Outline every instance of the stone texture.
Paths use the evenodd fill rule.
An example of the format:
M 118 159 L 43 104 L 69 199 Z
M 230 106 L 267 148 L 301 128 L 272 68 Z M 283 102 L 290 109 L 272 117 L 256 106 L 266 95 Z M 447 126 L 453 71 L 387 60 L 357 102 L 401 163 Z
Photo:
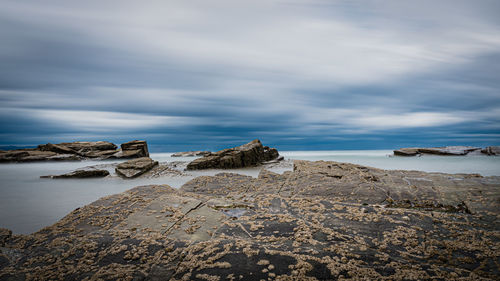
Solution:
M 178 152 L 171 155 L 171 157 L 188 157 L 203 156 L 207 156 L 212 153 L 209 151 L 188 151 L 186 152 Z
M 246 167 L 261 165 L 264 162 L 275 159 L 280 155 L 276 149 L 263 146 L 261 142 L 257 139 L 249 143 L 236 147 L 222 150 L 197 159 L 187 165 L 187 170 L 214 169 L 228 169 Z
M 447 155 L 448 156 L 459 156 L 466 155 L 471 152 L 480 150 L 482 149 L 478 147 L 464 146 L 449 146 L 445 147 L 441 147 L 421 148 L 405 148 L 394 150 L 394 155 L 401 156 L 413 156 L 421 154 Z
M 278 174 L 263 170 L 257 178 L 230 173 L 195 178 L 178 190 L 162 185 L 136 187 L 126 192 L 106 197 L 72 212 L 57 223 L 31 235 L 14 235 L 6 239 L 0 258 L 0 280 L 34 279 L 43 280 L 114 280 L 119 279 L 154 280 L 342 280 L 498 280 L 500 275 L 498 264 L 500 241 L 500 177 L 483 177 L 472 174 L 449 174 L 412 171 L 389 171 L 345 163 L 295 161 L 294 171 Z
M 147 145 L 146 141 L 134 141 L 122 144 L 121 149 L 117 151 L 117 146 L 112 143 L 104 141 L 98 141 L 96 142 L 78 142 L 51 144 L 51 143 L 40 145 L 36 148 L 12 150 L 0 152 L 0 162 L 19 162 L 42 161 L 71 161 L 87 159 L 129 158 L 136 158 L 149 156 Z
M 63 179 L 68 178 L 94 178 L 105 177 L 109 175 L 109 171 L 105 170 L 93 169 L 89 169 L 87 170 L 76 170 L 65 174 L 57 175 L 40 176 L 40 178 Z
M 148 157 L 144 157 L 135 159 L 125 162 L 121 163 L 117 166 L 115 170 L 118 175 L 124 178 L 134 178 L 139 176 L 151 170 L 154 166 L 158 165 L 158 162 L 153 160 Z

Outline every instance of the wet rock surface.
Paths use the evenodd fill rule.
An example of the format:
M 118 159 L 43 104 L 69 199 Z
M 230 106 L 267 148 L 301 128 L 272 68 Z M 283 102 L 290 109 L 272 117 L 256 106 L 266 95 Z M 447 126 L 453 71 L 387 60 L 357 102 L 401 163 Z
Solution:
M 447 147 L 442 147 L 420 148 L 402 148 L 394 151 L 394 155 L 401 156 L 414 156 L 422 154 L 444 155 L 453 156 L 463 156 L 475 151 L 480 151 L 481 149 L 480 147 L 464 146 L 445 146 Z
M 129 158 L 148 157 L 149 155 L 146 141 L 132 141 L 121 145 L 121 149 L 117 150 L 117 146 L 112 143 L 104 141 L 97 141 L 95 142 L 78 142 L 51 144 L 51 143 L 40 145 L 36 148 L 22 149 L 6 151 L 0 151 L 0 162 L 20 162 L 43 161 L 73 161 L 89 159 Z
M 116 279 L 143 280 L 324 280 L 351 279 L 378 280 L 447 280 L 466 279 L 499 280 L 500 216 L 500 177 L 482 177 L 477 175 L 430 173 L 414 171 L 389 171 L 345 163 L 295 161 L 294 170 L 278 174 L 263 169 L 257 178 L 230 173 L 195 178 L 177 190 L 164 185 L 137 187 L 126 192 L 106 197 L 72 212 L 56 224 L 31 235 L 13 235 L 6 239 L 0 255 L 0 279 L 21 279 L 112 280 Z
M 139 176 L 151 170 L 154 166 L 158 165 L 158 161 L 155 161 L 148 157 L 144 157 L 131 160 L 118 164 L 115 170 L 118 175 L 124 178 L 134 178 Z
M 54 175 L 40 176 L 40 178 L 63 179 L 68 178 L 94 178 L 105 177 L 109 175 L 110 174 L 108 170 L 91 169 L 87 169 L 85 170 L 77 170 L 67 173 L 59 175 Z
M 420 148 L 402 148 L 394 151 L 394 155 L 403 156 L 413 156 L 423 154 L 443 155 L 454 156 L 463 156 L 475 151 L 480 151 L 481 149 L 480 147 L 464 146 L 445 146 L 447 147 L 442 147 Z
M 212 169 L 226 169 L 247 167 L 256 166 L 279 157 L 279 153 L 276 149 L 263 146 L 259 139 L 257 139 L 249 143 L 236 147 L 222 150 L 217 152 L 211 153 L 206 156 L 197 159 L 188 164 L 187 169 L 189 170 Z
M 171 155 L 171 157 L 188 157 L 203 156 L 207 156 L 211 154 L 211 152 L 209 151 L 188 151 L 184 152 L 178 152 Z

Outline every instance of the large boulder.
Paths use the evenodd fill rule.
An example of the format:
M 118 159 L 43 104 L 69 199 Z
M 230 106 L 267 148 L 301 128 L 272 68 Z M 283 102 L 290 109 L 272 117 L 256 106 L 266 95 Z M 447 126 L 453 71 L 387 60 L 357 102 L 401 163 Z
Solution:
M 171 157 L 188 157 L 203 156 L 207 156 L 212 153 L 209 151 L 187 151 L 185 152 L 178 152 L 171 155 Z
M 264 162 L 275 159 L 280 155 L 276 149 L 263 146 L 259 139 L 257 139 L 249 143 L 236 147 L 222 150 L 197 159 L 187 165 L 187 170 L 214 169 L 226 169 L 256 166 Z
M 485 148 L 480 151 L 485 154 L 494 156 L 495 155 L 500 155 L 500 146 L 489 146 Z
M 394 151 L 394 155 L 401 156 L 413 156 L 421 154 L 431 154 L 435 155 L 454 156 L 461 156 L 466 155 L 471 152 L 480 150 L 481 148 L 477 147 L 467 146 L 445 146 L 447 147 L 442 147 L 420 148 L 402 148 Z
M 95 169 L 89 169 L 87 170 L 76 170 L 65 174 L 57 175 L 40 176 L 40 178 L 63 179 L 70 178 L 94 178 L 105 177 L 109 175 L 109 171 L 105 170 Z
M 148 157 L 143 157 L 136 159 L 130 160 L 126 162 L 121 163 L 117 166 L 115 170 L 118 175 L 124 178 L 134 178 L 139 176 L 150 170 L 159 163 Z
M 149 157 L 148 147 L 147 146 L 147 142 L 145 141 L 136 140 L 132 141 L 121 144 L 121 150 L 111 156 L 111 158 L 130 158 Z

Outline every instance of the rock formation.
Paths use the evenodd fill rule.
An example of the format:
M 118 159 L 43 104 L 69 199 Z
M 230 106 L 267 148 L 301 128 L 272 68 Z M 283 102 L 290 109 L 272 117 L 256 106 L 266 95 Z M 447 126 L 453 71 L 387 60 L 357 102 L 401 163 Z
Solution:
M 95 169 L 88 169 L 86 170 L 77 170 L 64 174 L 58 175 L 54 175 L 40 176 L 40 178 L 63 179 L 68 178 L 94 178 L 105 177 L 109 175 L 109 171 L 105 170 Z
M 118 175 L 124 178 L 134 178 L 139 176 L 150 170 L 159 163 L 148 157 L 142 157 L 118 164 L 115 170 Z
M 188 151 L 186 152 L 178 152 L 171 155 L 171 157 L 186 157 L 203 156 L 207 156 L 212 153 L 209 151 Z
M 466 146 L 448 146 L 444 147 L 420 148 L 402 148 L 394 151 L 394 155 L 401 156 L 415 156 L 421 154 L 447 155 L 452 156 L 457 156 L 466 155 L 471 152 L 480 150 L 482 149 L 478 147 Z
M 177 190 L 164 185 L 141 186 L 123 193 L 105 197 L 91 204 L 75 210 L 57 223 L 31 235 L 13 235 L 1 230 L 0 280 L 38 279 L 43 280 L 112 280 L 128 278 L 134 280 L 319 280 L 353 279 L 358 280 L 498 280 L 500 274 L 498 266 L 500 199 L 500 177 L 484 177 L 468 174 L 427 173 L 415 171 L 389 171 L 345 163 L 296 161 L 293 171 L 277 174 L 263 170 L 258 178 L 230 173 L 195 178 Z
M 490 146 L 481 150 L 482 153 L 493 156 L 498 155 L 500 155 L 500 146 Z
M 222 150 L 217 152 L 211 153 L 206 156 L 197 159 L 188 164 L 187 169 L 189 170 L 212 169 L 228 169 L 246 167 L 255 166 L 260 164 L 263 162 L 273 160 L 280 156 L 276 149 L 263 146 L 259 139 L 257 139 L 249 143 L 236 147 Z
M 0 151 L 0 162 L 18 162 L 41 161 L 71 161 L 87 159 L 129 158 L 148 157 L 149 155 L 146 141 L 132 141 L 121 145 L 121 149 L 117 151 L 117 146 L 112 143 L 104 141 L 98 141 L 96 142 L 78 142 L 51 144 L 51 143 L 40 145 L 36 148 L 22 149 L 6 151 Z

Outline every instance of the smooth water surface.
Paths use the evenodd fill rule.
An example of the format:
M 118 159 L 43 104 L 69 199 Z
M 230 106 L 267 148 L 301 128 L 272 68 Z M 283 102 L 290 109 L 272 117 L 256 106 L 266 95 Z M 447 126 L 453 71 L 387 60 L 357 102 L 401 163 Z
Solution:
M 83 161 L 81 162 L 42 162 L 34 163 L 0 164 L 0 227 L 10 228 L 15 233 L 30 233 L 36 231 L 45 226 L 51 225 L 76 208 L 86 205 L 104 196 L 119 193 L 139 185 L 158 184 L 167 184 L 173 187 L 177 188 L 192 178 L 202 175 L 213 175 L 221 171 L 215 170 L 188 172 L 186 176 L 176 176 L 146 179 L 125 180 L 115 177 L 96 179 L 39 179 L 41 175 L 59 174 L 64 173 L 87 166 L 116 163 L 121 161 Z M 289 159 L 315 160 L 323 160 L 353 163 L 385 169 L 395 169 L 418 170 L 433 172 L 460 173 L 478 173 L 484 176 L 495 175 L 500 175 L 500 157 L 476 156 L 433 156 L 411 157 L 389 157 L 391 151 L 376 150 L 372 151 L 284 151 L 279 153 Z M 181 161 L 186 162 L 192 161 L 196 157 L 170 157 L 171 153 L 152 153 L 150 157 L 161 162 Z M 257 168 L 230 170 L 232 172 L 244 174 L 256 177 L 261 170 Z M 279 169 L 275 172 L 284 172 L 283 168 Z

